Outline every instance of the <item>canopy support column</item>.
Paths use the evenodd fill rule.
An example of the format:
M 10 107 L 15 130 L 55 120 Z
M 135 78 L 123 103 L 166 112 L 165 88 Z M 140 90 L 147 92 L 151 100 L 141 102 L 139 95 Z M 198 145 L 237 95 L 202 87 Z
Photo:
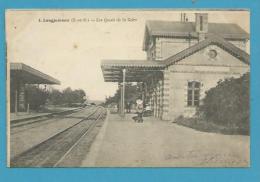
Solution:
M 146 98 L 147 99 L 146 95 L 147 97 L 147 86 L 146 82 L 142 82 L 142 97 L 144 108 L 146 104 L 146 100 L 147 102 Z
M 123 80 L 122 85 L 121 89 L 122 87 L 121 92 L 121 108 L 120 113 L 123 118 L 125 114 L 125 81 L 126 73 L 126 69 L 124 69 L 122 70 L 123 74 Z
M 17 116 L 18 112 L 18 91 L 16 87 L 15 92 L 15 113 Z
M 24 112 L 26 110 L 25 107 L 25 84 L 21 82 L 19 83 L 18 94 L 18 101 L 19 99 L 18 104 L 18 111 L 20 111 Z

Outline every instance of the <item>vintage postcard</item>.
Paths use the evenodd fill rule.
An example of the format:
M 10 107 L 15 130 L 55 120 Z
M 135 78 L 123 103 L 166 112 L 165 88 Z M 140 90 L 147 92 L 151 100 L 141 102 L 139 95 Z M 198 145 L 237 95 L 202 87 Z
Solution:
M 210 10 L 141 9 L 121 10 L 117 9 L 45 10 L 15 10 L 10 9 L 5 12 L 7 56 L 7 103 L 8 163 L 9 167 L 250 167 L 250 161 L 250 56 L 250 12 L 246 10 Z

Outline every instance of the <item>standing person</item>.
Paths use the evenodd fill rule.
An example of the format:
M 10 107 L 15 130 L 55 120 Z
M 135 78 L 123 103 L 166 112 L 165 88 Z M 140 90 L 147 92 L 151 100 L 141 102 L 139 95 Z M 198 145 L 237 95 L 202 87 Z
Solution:
M 126 112 L 129 113 L 131 112 L 131 105 L 129 101 L 126 103 Z
M 143 111 L 143 101 L 140 99 L 139 98 L 136 102 L 137 106 L 136 104 L 137 119 L 137 122 L 143 122 L 143 117 L 142 119 Z

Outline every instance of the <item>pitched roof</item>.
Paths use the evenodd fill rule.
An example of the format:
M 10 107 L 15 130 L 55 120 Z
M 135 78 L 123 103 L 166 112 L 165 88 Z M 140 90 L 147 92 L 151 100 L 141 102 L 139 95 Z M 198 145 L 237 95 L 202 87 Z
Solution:
M 243 62 L 249 65 L 250 63 L 250 58 L 249 54 L 237 47 L 231 43 L 227 41 L 223 38 L 215 35 L 213 34 L 209 34 L 207 39 L 204 40 L 172 56 L 168 58 L 163 61 L 167 66 L 171 65 L 200 50 L 208 46 L 209 45 L 216 45 L 227 51 L 234 56 Z
M 195 27 L 193 22 L 180 22 L 162 21 L 147 21 L 146 24 L 146 28 L 147 26 L 150 35 L 161 35 L 179 33 L 186 33 L 193 32 L 195 31 Z
M 147 21 L 146 24 L 146 30 L 144 40 L 144 45 L 143 49 L 146 50 L 147 46 L 148 36 L 163 36 L 184 37 L 190 37 L 197 38 L 198 34 L 195 30 L 195 22 L 184 22 L 162 21 L 156 21 L 152 20 L 154 21 Z M 208 23 L 208 33 L 211 34 L 216 34 L 224 38 L 229 39 L 249 39 L 249 34 L 239 26 L 237 24 L 229 23 Z

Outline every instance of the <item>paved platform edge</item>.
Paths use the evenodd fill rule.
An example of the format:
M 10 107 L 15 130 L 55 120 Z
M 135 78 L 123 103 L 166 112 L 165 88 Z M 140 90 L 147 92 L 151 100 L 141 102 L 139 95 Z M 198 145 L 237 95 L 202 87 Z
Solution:
M 10 119 L 10 122 L 17 122 L 24 121 L 32 119 L 36 119 L 42 117 L 47 117 L 58 114 L 66 114 L 68 112 L 72 112 L 80 109 L 82 108 L 76 108 L 74 109 L 63 111 L 51 113 L 47 113 L 34 116 L 22 118 L 14 119 Z
M 99 153 L 99 150 L 101 145 L 106 132 L 106 129 L 107 127 L 110 114 L 109 110 L 107 110 L 107 116 L 102 127 L 96 137 L 94 142 L 93 143 L 90 148 L 90 151 L 86 154 L 86 158 L 83 161 L 81 165 L 81 167 L 96 167 L 95 165 L 96 159 Z

